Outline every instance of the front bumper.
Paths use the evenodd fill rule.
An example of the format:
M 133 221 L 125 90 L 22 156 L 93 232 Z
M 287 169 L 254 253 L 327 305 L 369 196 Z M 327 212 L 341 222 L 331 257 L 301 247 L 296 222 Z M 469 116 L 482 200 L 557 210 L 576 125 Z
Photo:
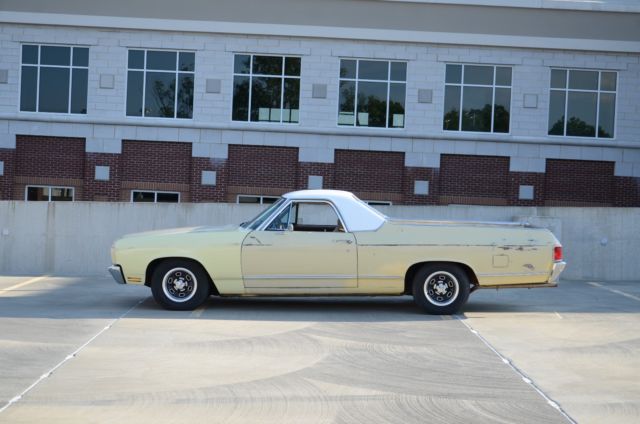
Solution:
M 122 270 L 120 266 L 118 265 L 113 265 L 109 267 L 108 266 L 108 270 L 111 275 L 118 284 L 126 284 Z
M 566 266 L 566 262 L 562 261 L 558 261 L 560 262 L 554 262 L 552 270 L 552 272 L 548 281 L 548 283 L 557 283 L 561 273 L 562 273 Z

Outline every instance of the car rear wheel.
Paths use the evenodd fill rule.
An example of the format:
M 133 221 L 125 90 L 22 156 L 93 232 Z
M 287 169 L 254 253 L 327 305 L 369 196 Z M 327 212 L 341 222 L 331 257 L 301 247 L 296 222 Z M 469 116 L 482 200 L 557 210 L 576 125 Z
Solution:
M 210 291 L 210 283 L 207 275 L 201 266 L 194 262 L 183 260 L 168 260 L 161 263 L 156 269 L 153 274 L 151 287 L 153 296 L 156 302 L 167 309 L 174 310 L 192 310 L 198 307 L 209 297 Z
M 415 274 L 413 282 L 413 291 L 414 301 L 428 313 L 436 315 L 446 315 L 456 313 L 466 302 L 468 298 L 470 290 L 470 283 L 469 278 L 464 270 L 455 264 L 426 264 Z

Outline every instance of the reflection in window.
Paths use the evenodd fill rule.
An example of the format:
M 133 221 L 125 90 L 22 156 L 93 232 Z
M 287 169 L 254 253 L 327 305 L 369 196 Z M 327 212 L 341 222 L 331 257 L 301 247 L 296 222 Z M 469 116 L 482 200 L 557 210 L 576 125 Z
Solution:
M 21 82 L 20 93 L 20 111 L 86 114 L 87 110 L 88 61 L 88 48 L 84 47 L 51 46 L 41 45 L 25 45 L 22 48 Z
M 128 57 L 127 100 L 126 110 L 127 116 L 161 117 L 191 119 L 193 115 L 193 96 L 195 61 L 195 53 L 189 52 L 142 50 L 129 50 Z
M 180 193 L 174 192 L 148 191 L 135 190 L 131 192 L 131 201 L 134 202 L 162 203 L 180 203 Z
M 406 79 L 406 62 L 399 62 L 368 60 L 341 59 L 340 75 L 338 125 L 392 128 L 404 128 L 405 114 Z
M 299 109 L 301 58 L 295 57 L 246 55 L 234 55 L 234 77 L 232 119 L 238 121 L 293 123 L 299 123 Z
M 609 138 L 614 138 L 615 108 L 617 84 L 617 72 L 551 69 L 549 120 L 548 135 Z
M 449 131 L 460 131 L 508 133 L 510 124 L 510 112 L 512 71 L 511 67 L 478 65 L 448 64 L 446 68 L 443 129 Z
M 25 190 L 25 201 L 74 201 L 74 188 L 68 187 L 40 186 L 27 186 Z

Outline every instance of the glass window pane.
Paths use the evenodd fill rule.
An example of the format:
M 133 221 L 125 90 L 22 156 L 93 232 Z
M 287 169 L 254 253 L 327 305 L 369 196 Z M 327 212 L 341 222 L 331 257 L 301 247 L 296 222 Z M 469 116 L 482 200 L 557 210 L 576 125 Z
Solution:
M 283 70 L 282 68 L 283 64 L 283 58 L 276 56 L 253 56 L 253 74 L 272 75 L 283 75 Z
M 492 89 L 488 87 L 464 87 L 463 98 L 462 123 L 462 130 L 467 131 L 490 132 L 491 128 L 492 98 Z
M 234 55 L 234 73 L 238 73 L 249 74 L 250 72 L 250 68 L 251 56 L 247 55 Z
M 82 48 L 77 47 L 73 48 L 73 65 L 76 66 L 81 66 L 88 67 L 89 55 L 89 49 L 87 48 Z
M 87 114 L 87 95 L 88 73 L 88 69 L 79 69 L 75 68 L 72 72 L 71 106 L 71 113 Z
M 148 192 L 134 191 L 132 197 L 132 201 L 135 202 L 154 202 L 155 200 L 155 193 L 153 192 Z
M 70 65 L 71 47 L 49 46 L 41 46 L 41 57 L 40 63 L 46 65 L 55 65 L 66 66 Z
M 566 83 L 567 71 L 565 70 L 552 69 L 551 72 L 551 88 L 566 88 Z
M 259 204 L 260 202 L 260 197 L 256 196 L 238 196 L 237 201 L 238 199 L 238 203 L 246 203 Z
M 592 71 L 579 71 L 571 70 L 569 73 L 569 89 L 598 90 L 598 72 Z
M 602 72 L 601 74 L 600 87 L 601 90 L 611 91 L 615 91 L 616 89 L 616 76 L 617 76 L 615 72 Z
M 443 130 L 459 130 L 460 108 L 461 86 L 445 86 L 445 98 L 444 111 Z
M 615 94 L 611 93 L 601 93 L 600 98 L 599 120 L 598 133 L 598 137 L 609 138 L 614 137 L 615 104 Z
M 294 76 L 300 76 L 301 70 L 301 58 L 297 57 L 285 57 L 285 75 Z
M 238 121 L 248 121 L 249 93 L 249 76 L 235 76 L 234 79 L 233 102 L 232 111 L 232 119 Z
M 358 78 L 362 79 L 381 80 L 387 80 L 389 75 L 389 62 L 385 61 L 374 61 L 360 60 L 359 63 L 358 74 Z
M 565 117 L 565 109 L 566 95 L 564 91 L 556 91 L 552 90 L 550 97 L 548 132 L 549 135 L 564 135 Z
M 128 71 L 127 92 L 127 97 L 126 112 L 127 116 L 142 116 L 143 96 L 143 72 L 139 71 Z
M 162 51 L 147 51 L 147 57 L 146 68 L 156 70 L 176 70 L 176 52 Z
M 22 45 L 22 64 L 38 64 L 38 46 L 32 45 Z
M 290 123 L 299 123 L 299 103 L 300 83 L 300 79 L 286 78 L 284 82 L 284 102 L 282 114 L 282 121 Z
M 21 84 L 20 105 L 20 111 L 29 111 L 36 112 L 37 85 L 37 67 L 29 66 L 22 66 Z
M 405 62 L 391 62 L 391 80 L 398 81 L 406 81 L 406 77 L 407 65 Z
M 391 83 L 389 90 L 389 106 L 388 127 L 393 128 L 404 128 L 405 120 L 405 104 L 406 84 L 402 83 Z
M 348 78 L 355 79 L 356 77 L 356 61 L 354 60 L 348 60 L 342 59 L 340 63 L 340 77 L 343 78 Z
M 597 94 L 586 92 L 570 92 L 568 96 L 567 118 L 567 127 L 566 134 L 569 136 L 575 136 L 594 137 L 596 125 L 596 106 Z
M 179 63 L 178 70 L 183 71 L 189 71 L 193 72 L 195 68 L 195 53 L 191 52 L 179 52 Z
M 193 112 L 193 93 L 194 83 L 192 74 L 179 74 L 178 98 L 177 101 L 177 117 L 182 118 L 191 119 Z
M 464 67 L 464 84 L 470 84 L 493 85 L 493 72 L 494 70 L 492 66 L 486 66 L 468 65 Z
M 509 133 L 510 117 L 510 105 L 511 89 L 507 88 L 496 88 L 495 93 L 494 118 L 494 127 L 493 132 L 500 133 Z
M 446 65 L 446 72 L 445 83 L 453 83 L 458 84 L 462 82 L 462 65 Z
M 281 106 L 281 78 L 257 77 L 253 77 L 251 91 L 251 110 L 250 121 L 280 122 Z
M 507 86 L 511 86 L 512 78 L 512 69 L 509 67 L 497 67 L 496 70 L 496 85 Z
M 356 123 L 358 126 L 379 127 L 386 127 L 387 101 L 387 83 L 377 82 L 359 82 L 358 87 L 358 93 Z
M 157 202 L 160 203 L 178 203 L 179 201 L 179 194 L 177 193 L 168 193 L 158 192 L 157 195 Z
M 272 204 L 276 202 L 279 198 L 277 197 L 271 197 L 266 196 L 262 197 L 262 204 Z
M 53 201 L 73 201 L 73 188 L 63 188 L 51 187 L 50 192 L 52 202 Z
M 145 86 L 145 107 L 144 116 L 151 117 L 174 117 L 175 89 L 176 80 L 175 79 L 175 74 L 171 73 L 157 72 L 147 72 Z
M 49 201 L 49 187 L 27 187 L 27 191 L 26 200 L 29 201 Z
M 40 67 L 39 99 L 38 112 L 51 112 L 68 113 L 69 109 L 69 68 L 62 68 Z
M 340 81 L 339 104 L 338 125 L 355 125 L 355 120 L 354 110 L 355 106 L 355 88 L 356 84 L 355 81 Z
M 131 69 L 144 69 L 144 50 L 129 50 L 128 55 L 128 67 Z

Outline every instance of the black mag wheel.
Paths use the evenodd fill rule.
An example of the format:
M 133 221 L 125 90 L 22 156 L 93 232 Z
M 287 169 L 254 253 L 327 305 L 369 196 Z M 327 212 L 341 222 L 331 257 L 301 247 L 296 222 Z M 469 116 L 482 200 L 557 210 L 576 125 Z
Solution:
M 414 301 L 420 306 L 429 314 L 441 315 L 454 314 L 465 304 L 468 298 L 470 290 L 470 283 L 469 278 L 464 270 L 460 267 L 454 264 L 448 264 L 426 264 L 414 275 L 413 288 Z
M 155 270 L 152 277 L 151 287 L 153 296 L 157 303 L 167 309 L 174 310 L 193 310 L 202 304 L 208 297 L 211 290 L 211 286 L 207 275 L 200 265 L 194 262 L 176 259 L 162 262 Z

